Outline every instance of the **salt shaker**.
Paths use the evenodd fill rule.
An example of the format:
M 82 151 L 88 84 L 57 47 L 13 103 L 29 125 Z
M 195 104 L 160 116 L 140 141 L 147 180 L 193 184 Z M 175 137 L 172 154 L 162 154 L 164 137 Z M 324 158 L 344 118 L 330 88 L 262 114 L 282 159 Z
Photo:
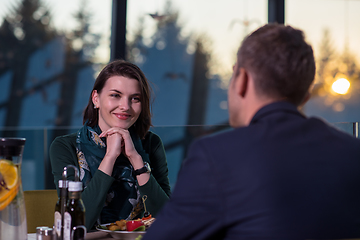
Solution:
M 53 230 L 53 228 L 50 228 L 46 226 L 40 226 L 42 227 L 37 227 L 36 230 L 36 239 L 39 240 L 52 240 Z

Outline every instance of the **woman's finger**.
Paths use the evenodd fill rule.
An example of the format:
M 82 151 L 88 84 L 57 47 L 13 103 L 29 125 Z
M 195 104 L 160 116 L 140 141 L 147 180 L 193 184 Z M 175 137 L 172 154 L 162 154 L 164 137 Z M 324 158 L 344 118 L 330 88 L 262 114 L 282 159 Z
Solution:
M 120 129 L 113 128 L 111 128 L 103 132 L 98 136 L 103 137 L 105 137 L 109 135 L 111 135 L 115 133 L 117 133 L 121 134 L 119 130 Z

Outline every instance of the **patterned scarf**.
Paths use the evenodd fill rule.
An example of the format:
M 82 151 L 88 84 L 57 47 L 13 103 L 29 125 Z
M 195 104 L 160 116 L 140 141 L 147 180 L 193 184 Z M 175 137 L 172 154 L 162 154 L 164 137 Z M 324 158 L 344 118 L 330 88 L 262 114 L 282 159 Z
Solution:
M 134 170 L 128 159 L 122 154 L 117 159 L 114 166 L 112 176 L 115 180 L 109 189 L 104 206 L 101 212 L 99 223 L 110 223 L 122 219 L 133 219 L 143 212 L 143 208 L 136 182 L 136 178 L 133 174 Z M 97 126 L 90 128 L 86 123 L 78 132 L 76 141 L 77 145 L 77 155 L 80 168 L 80 179 L 83 183 L 84 187 L 88 185 L 99 166 L 106 152 L 106 139 L 98 137 L 102 130 Z M 144 161 L 149 162 L 148 154 L 144 152 L 142 145 L 141 139 L 135 134 L 134 129 L 130 128 L 129 131 L 135 148 L 142 157 Z

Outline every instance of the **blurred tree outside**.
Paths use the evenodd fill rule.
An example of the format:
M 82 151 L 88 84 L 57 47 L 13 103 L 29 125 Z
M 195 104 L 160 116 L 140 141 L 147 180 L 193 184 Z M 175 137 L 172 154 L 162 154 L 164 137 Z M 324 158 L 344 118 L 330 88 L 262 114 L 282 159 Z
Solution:
M 29 180 L 24 182 L 24 189 L 54 188 L 50 165 L 46 155 L 48 146 L 56 136 L 68 134 L 72 126 L 80 126 L 82 122 L 82 112 L 88 100 L 94 81 L 94 67 L 98 67 L 93 62 L 94 52 L 98 45 L 101 35 L 93 32 L 91 26 L 92 14 L 88 8 L 85 0 L 80 1 L 78 10 L 73 14 L 77 24 L 72 30 L 60 31 L 51 26 L 51 15 L 48 7 L 39 0 L 21 0 L 12 6 L 0 27 L 0 93 L 0 119 L 3 137 L 15 137 L 20 136 L 28 139 L 23 164 L 30 169 L 37 167 L 32 171 L 23 171 L 23 178 Z M 30 131 L 22 130 L 23 127 L 39 127 L 43 129 L 56 127 L 54 131 L 43 131 L 46 136 L 36 137 L 37 131 Z
M 144 67 L 144 71 L 148 71 L 150 79 L 156 81 L 155 88 L 155 98 L 163 91 L 171 91 L 171 86 L 167 89 L 162 89 L 157 93 L 158 88 L 162 88 L 166 84 L 158 81 L 162 80 L 171 83 L 184 82 L 190 87 L 190 91 L 184 90 L 184 97 L 190 99 L 188 103 L 182 101 L 181 105 L 186 105 L 188 118 L 181 121 L 181 125 L 201 125 L 206 123 L 207 100 L 210 79 L 214 77 L 211 68 L 213 62 L 211 40 L 205 33 L 190 33 L 188 37 L 181 33 L 183 27 L 179 22 L 179 12 L 173 8 L 171 1 L 166 1 L 162 12 L 150 13 L 146 16 L 139 16 L 136 29 L 130 33 L 131 38 L 127 43 L 127 59 L 139 65 Z M 150 16 L 156 23 L 156 29 L 151 37 L 144 37 L 144 31 L 146 27 L 143 19 Z M 160 72 L 156 74 L 146 69 L 151 65 L 161 65 Z M 192 60 L 192 64 L 188 67 L 185 55 L 189 55 Z M 170 119 L 169 124 L 173 124 Z
M 8 17 L 4 19 L 3 23 L 0 28 L 0 37 L 1 41 L 0 46 L 0 74 L 2 74 L 9 70 L 12 70 L 12 78 L 9 97 L 2 103 L 0 107 L 6 109 L 5 122 L 4 126 L 17 126 L 19 122 L 23 99 L 29 92 L 24 91 L 24 87 L 26 79 L 26 74 L 28 66 L 28 60 L 35 51 L 54 39 L 57 35 L 56 31 L 50 27 L 49 22 L 50 24 L 51 17 L 47 8 L 41 4 L 40 0 L 24 0 L 18 4 L 20 5 L 10 10 Z
M 10 10 L 0 27 L 0 77 L 6 73 L 11 73 L 11 84 L 9 97 L 4 101 L 0 103 L 0 110 L 5 110 L 3 127 L 16 127 L 21 125 L 21 115 L 24 107 L 24 103 L 36 92 L 42 92 L 44 102 L 49 101 L 49 87 L 55 83 L 59 84 L 60 88 L 60 93 L 57 100 L 51 103 L 56 110 L 56 116 L 46 123 L 50 126 L 70 126 L 73 115 L 73 109 L 76 93 L 80 90 L 76 88 L 80 72 L 87 68 L 92 68 L 93 65 L 92 60 L 96 48 L 102 35 L 91 32 L 91 24 L 92 14 L 88 9 L 86 1 L 82 0 L 79 5 L 79 10 L 73 15 L 78 24 L 74 29 L 65 32 L 61 32 L 51 27 L 51 16 L 48 8 L 39 0 L 22 0 Z M 43 65 L 38 72 L 31 74 L 35 59 L 37 59 L 37 66 Z M 56 51 L 47 49 L 57 46 L 64 51 L 58 56 L 54 55 Z M 66 130 L 60 130 L 56 135 L 65 133 Z M 92 85 L 93 81 L 90 79 L 88 84 Z M 29 119 L 29 127 L 33 124 Z M 43 55 L 37 58 L 34 57 L 41 54 Z M 43 63 L 38 61 L 43 59 Z
M 63 33 L 66 38 L 66 52 L 65 67 L 64 71 L 60 77 L 62 83 L 61 86 L 61 96 L 58 102 L 58 114 L 55 122 L 55 126 L 62 127 L 70 126 L 73 118 L 73 110 L 75 103 L 76 96 L 81 89 L 76 88 L 80 71 L 88 68 L 92 75 L 94 74 L 94 70 L 92 70 L 94 63 L 92 62 L 95 50 L 98 45 L 101 38 L 101 34 L 93 33 L 91 31 L 91 20 L 93 15 L 88 8 L 85 0 L 81 0 L 77 12 L 75 12 L 73 16 L 77 21 L 78 25 L 71 31 Z M 68 133 L 67 129 L 58 128 L 55 132 L 53 138 Z M 95 76 L 91 79 L 88 79 L 88 85 L 92 88 Z M 89 92 L 85 91 L 84 94 L 86 96 L 85 101 L 87 103 Z M 82 111 L 75 113 L 81 117 L 82 117 Z M 86 108 L 84 104 L 82 108 Z
M 227 97 L 226 92 L 222 87 L 221 77 L 212 73 L 211 69 L 213 62 L 211 40 L 206 33 L 191 33 L 187 36 L 182 33 L 183 26 L 179 21 L 180 13 L 172 6 L 171 1 L 167 1 L 164 6 L 163 11 L 145 15 L 138 18 L 137 28 L 130 34 L 132 38 L 127 45 L 127 51 L 128 60 L 138 64 L 145 74 L 154 84 L 155 100 L 153 106 L 153 122 L 155 126 L 155 130 L 163 136 L 172 135 L 168 138 L 164 138 L 165 149 L 173 162 L 180 164 L 190 144 L 194 138 L 228 127 L 227 120 L 227 111 L 219 106 Z M 147 17 L 156 22 L 156 29 L 151 37 L 144 37 L 145 24 L 143 20 Z M 171 133 L 163 133 L 156 125 L 181 125 L 185 127 Z M 209 122 L 213 125 L 221 125 L 220 129 L 216 126 L 208 127 Z M 173 168 L 178 169 L 170 164 L 169 168 L 171 173 Z
M 358 101 L 357 96 L 359 95 L 360 87 L 360 68 L 357 62 L 356 56 L 352 54 L 347 43 L 344 47 L 344 50 L 340 54 L 332 44 L 330 30 L 325 28 L 323 31 L 323 37 L 318 49 L 319 54 L 316 59 L 317 68 L 314 87 L 312 94 L 311 107 L 309 104 L 305 105 L 305 109 L 312 109 L 307 112 L 312 114 L 316 112 L 331 122 L 333 118 L 330 113 L 342 112 L 343 117 L 351 115 L 345 111 L 348 109 L 358 109 Z M 335 81 L 342 78 L 348 80 L 350 83 L 350 87 L 348 92 L 344 94 L 336 93 L 333 89 L 333 85 Z M 351 116 L 355 119 L 358 116 Z
M 360 69 L 357 64 L 356 57 L 352 54 L 347 45 L 346 45 L 342 54 L 338 54 L 335 49 L 331 42 L 331 37 L 329 29 L 324 29 L 323 34 L 323 38 L 319 48 L 319 55 L 317 59 L 317 70 L 315 78 L 315 84 L 317 84 L 315 91 L 315 95 L 324 96 L 328 94 L 330 90 L 331 86 L 336 79 L 340 77 L 344 77 L 356 85 L 359 80 L 360 73 Z

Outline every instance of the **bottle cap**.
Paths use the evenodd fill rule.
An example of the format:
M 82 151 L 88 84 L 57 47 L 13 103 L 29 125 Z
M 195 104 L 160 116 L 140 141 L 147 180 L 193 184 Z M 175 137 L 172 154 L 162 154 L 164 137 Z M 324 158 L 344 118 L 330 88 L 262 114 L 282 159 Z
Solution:
M 68 181 L 66 180 L 59 180 L 59 188 L 68 188 Z
M 68 188 L 69 192 L 75 192 L 82 191 L 83 187 L 82 189 L 82 182 L 78 181 L 69 181 L 69 183 Z

